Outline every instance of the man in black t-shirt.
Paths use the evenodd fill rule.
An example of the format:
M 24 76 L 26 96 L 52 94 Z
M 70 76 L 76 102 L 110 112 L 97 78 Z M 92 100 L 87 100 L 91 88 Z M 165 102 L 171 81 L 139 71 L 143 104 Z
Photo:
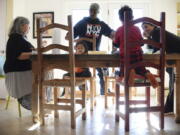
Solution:
M 74 27 L 74 38 L 80 38 L 84 37 L 89 38 L 93 38 L 94 35 L 96 38 L 96 50 L 99 51 L 101 39 L 102 35 L 106 36 L 112 39 L 114 35 L 114 31 L 104 22 L 99 20 L 97 16 L 99 12 L 99 5 L 96 3 L 92 3 L 90 6 L 89 13 L 89 17 L 85 17 L 77 23 Z M 97 68 L 99 79 L 100 77 L 100 83 L 101 87 L 100 89 L 101 95 L 104 95 L 104 84 L 103 73 L 102 68 Z M 88 50 L 93 50 L 93 46 L 92 43 L 88 42 L 86 42 L 88 47 Z

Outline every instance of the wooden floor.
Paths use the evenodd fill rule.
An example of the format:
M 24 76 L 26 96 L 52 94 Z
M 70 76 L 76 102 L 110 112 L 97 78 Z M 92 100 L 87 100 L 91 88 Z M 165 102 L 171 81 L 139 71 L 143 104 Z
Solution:
M 60 119 L 54 119 L 51 115 L 46 118 L 46 126 L 40 126 L 37 124 L 32 124 L 31 113 L 32 112 L 22 109 L 22 118 L 18 118 L 18 110 L 16 101 L 12 100 L 9 106 L 9 110 L 5 110 L 5 101 L 0 101 L 0 135 L 180 135 L 180 124 L 176 124 L 174 121 L 174 116 L 172 115 L 165 117 L 165 130 L 163 131 L 159 130 L 157 113 L 151 113 L 150 120 L 147 120 L 147 116 L 146 113 L 135 113 L 131 114 L 131 125 L 129 134 L 124 132 L 124 121 L 120 119 L 120 124 L 115 123 L 114 118 L 114 106 L 112 105 L 108 109 L 104 109 L 104 97 L 98 97 L 97 105 L 94 111 L 90 113 L 90 109 L 88 108 L 87 120 L 83 121 L 80 116 L 77 119 L 77 127 L 74 131 L 70 127 L 70 113 L 66 112 L 60 112 Z

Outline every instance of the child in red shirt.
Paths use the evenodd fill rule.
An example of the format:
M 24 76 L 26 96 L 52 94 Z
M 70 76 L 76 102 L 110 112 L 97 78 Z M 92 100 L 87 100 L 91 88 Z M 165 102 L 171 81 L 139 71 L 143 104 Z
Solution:
M 123 25 L 117 29 L 115 36 L 114 42 L 115 44 L 119 44 L 120 52 L 120 76 L 119 78 L 121 82 L 124 76 L 124 25 Z M 142 66 L 140 67 L 136 67 L 136 68 L 131 70 L 129 80 L 129 84 L 132 85 L 134 84 L 134 80 L 135 74 L 139 74 L 139 75 L 143 76 L 148 79 L 153 87 L 156 88 L 158 85 L 158 83 L 153 75 L 147 70 L 143 67 Z M 140 44 L 139 46 L 131 47 L 130 54 L 130 64 L 136 63 L 141 61 L 143 60 L 142 55 L 143 54 Z M 129 38 L 130 42 L 142 40 L 141 32 L 140 32 L 139 28 L 133 25 L 132 25 L 129 30 Z M 132 9 L 128 6 L 123 6 L 119 11 L 119 18 L 124 24 L 124 13 L 126 10 L 129 14 L 128 15 L 128 19 L 131 20 L 133 19 L 133 13 Z

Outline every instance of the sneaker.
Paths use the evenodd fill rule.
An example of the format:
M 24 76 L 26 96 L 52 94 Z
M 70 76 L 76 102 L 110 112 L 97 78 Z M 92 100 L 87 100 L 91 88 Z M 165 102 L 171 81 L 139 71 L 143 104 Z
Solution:
M 164 107 L 164 113 L 173 113 L 173 107 L 168 107 L 166 104 Z
M 23 97 L 18 99 L 18 101 L 22 107 L 23 107 L 28 110 L 31 110 L 31 95 L 27 95 L 23 96 Z
M 110 94 L 114 94 L 114 92 L 112 92 L 108 87 L 108 89 L 107 93 Z
M 164 111 L 164 115 L 167 116 L 174 116 L 174 113 L 172 112 L 165 113 Z

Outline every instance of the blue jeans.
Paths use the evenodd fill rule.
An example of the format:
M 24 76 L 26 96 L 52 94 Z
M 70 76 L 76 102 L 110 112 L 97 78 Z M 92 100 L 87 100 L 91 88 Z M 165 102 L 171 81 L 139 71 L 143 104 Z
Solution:
M 98 73 L 100 86 L 100 94 L 103 95 L 104 95 L 104 81 L 103 72 L 102 68 L 96 68 L 96 69 Z

